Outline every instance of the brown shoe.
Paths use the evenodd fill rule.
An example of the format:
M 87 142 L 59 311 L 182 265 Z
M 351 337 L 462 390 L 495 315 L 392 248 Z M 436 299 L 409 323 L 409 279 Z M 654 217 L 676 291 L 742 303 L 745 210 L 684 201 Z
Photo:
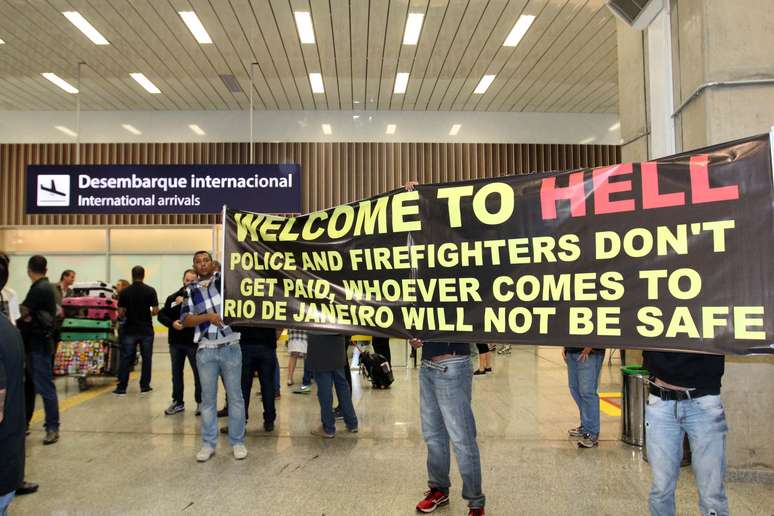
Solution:
M 312 435 L 324 438 L 331 439 L 335 437 L 335 434 L 326 432 L 323 427 L 319 427 L 311 431 Z
M 47 429 L 45 438 L 43 440 L 43 444 L 46 445 L 50 445 L 55 443 L 58 442 L 59 438 L 59 432 L 57 431 L 52 430 L 48 430 Z

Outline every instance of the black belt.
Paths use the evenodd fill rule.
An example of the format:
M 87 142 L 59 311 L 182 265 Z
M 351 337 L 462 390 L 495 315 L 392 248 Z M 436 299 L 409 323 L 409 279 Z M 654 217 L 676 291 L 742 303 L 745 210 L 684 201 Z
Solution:
M 699 398 L 708 395 L 716 395 L 720 393 L 713 389 L 703 389 L 699 388 L 688 391 L 675 390 L 663 388 L 653 384 L 651 384 L 649 388 L 650 395 L 651 394 L 658 397 L 665 401 L 680 401 Z

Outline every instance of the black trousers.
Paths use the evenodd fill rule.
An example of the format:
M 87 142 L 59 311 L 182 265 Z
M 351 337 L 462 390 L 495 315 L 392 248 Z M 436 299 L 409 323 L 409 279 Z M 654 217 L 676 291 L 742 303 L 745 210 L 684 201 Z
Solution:
M 242 360 L 242 376 L 241 383 L 246 416 L 249 420 L 249 407 L 254 376 L 257 371 L 261 389 L 261 396 L 263 408 L 263 418 L 265 422 L 273 422 L 276 418 L 274 379 L 276 364 L 275 358 L 276 346 L 267 344 L 253 343 L 247 343 L 243 340 L 241 344 Z
M 196 355 L 197 347 L 194 345 L 188 345 L 170 344 L 170 353 L 172 372 L 173 391 L 172 396 L 173 402 L 180 404 L 184 404 L 184 365 L 187 358 L 193 372 L 195 385 L 195 400 L 197 404 L 202 402 L 201 388 L 196 361 Z
M 372 343 L 375 353 L 384 355 L 391 367 L 391 355 L 389 343 L 389 339 L 387 338 L 375 337 L 372 339 Z

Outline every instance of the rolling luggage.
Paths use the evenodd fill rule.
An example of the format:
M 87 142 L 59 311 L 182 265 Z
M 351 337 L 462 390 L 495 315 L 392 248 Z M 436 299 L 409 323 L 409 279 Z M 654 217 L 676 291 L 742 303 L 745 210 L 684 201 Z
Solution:
M 79 331 L 75 332 L 65 331 L 62 332 L 60 338 L 62 342 L 90 340 L 103 341 L 113 339 L 115 338 L 112 329 L 109 330 L 99 331 L 94 330 L 90 331 Z
M 69 297 L 113 297 L 115 293 L 113 287 L 104 282 L 81 282 L 79 283 L 74 283 L 70 288 L 73 295 Z
M 75 318 L 66 318 L 62 324 L 62 329 L 67 332 L 88 331 L 108 331 L 112 330 L 113 324 L 111 320 L 98 320 Z
M 87 297 L 70 297 L 63 299 L 62 304 L 64 314 L 66 318 L 96 319 L 101 320 L 117 320 L 117 304 L 116 300 L 106 297 L 101 297 L 89 296 Z
M 384 389 L 388 388 L 394 381 L 394 377 L 389 363 L 383 355 L 376 353 L 370 353 L 364 350 L 360 356 L 360 366 L 363 373 L 371 382 L 374 388 Z
M 75 341 L 64 341 L 60 342 L 54 359 L 54 375 L 68 375 L 82 377 L 99 374 L 103 373 L 106 364 L 105 361 L 109 344 L 105 342 L 97 340 L 79 340 Z

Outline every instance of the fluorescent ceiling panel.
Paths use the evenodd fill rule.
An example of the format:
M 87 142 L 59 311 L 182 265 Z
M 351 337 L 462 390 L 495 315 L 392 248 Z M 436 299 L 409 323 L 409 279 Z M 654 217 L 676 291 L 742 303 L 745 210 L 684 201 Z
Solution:
M 406 91 L 410 73 L 405 72 L 401 72 L 396 75 L 394 90 L 394 94 L 404 94 Z
M 450 137 L 451 136 L 454 136 L 458 134 L 461 128 L 461 124 L 454 124 L 451 128 L 449 132 Z
M 310 12 L 304 11 L 294 11 L 294 16 L 300 40 L 302 44 L 315 44 L 315 35 L 311 16 Z
M 206 134 L 204 130 L 200 128 L 197 124 L 189 124 L 188 127 L 196 134 L 201 136 Z
M 97 45 L 109 45 L 109 43 L 105 37 L 98 31 L 77 11 L 66 11 L 61 13 L 88 38 Z
M 396 131 L 396 124 L 388 124 L 386 128 L 386 134 L 394 134 Z
M 420 36 L 423 23 L 424 13 L 410 13 L 407 19 L 404 33 L 403 44 L 406 45 L 416 45 Z
M 78 93 L 79 90 L 66 81 L 62 79 L 55 74 L 50 72 L 40 74 L 45 78 L 62 89 L 69 93 L 74 94 Z
M 322 124 L 322 130 L 324 134 L 328 135 L 332 134 L 332 128 L 330 124 Z
M 309 73 L 309 79 L 310 83 L 313 93 L 324 93 L 324 87 L 322 77 L 320 73 Z
M 190 31 L 194 36 L 198 43 L 203 44 L 211 44 L 212 40 L 210 36 L 194 11 L 179 11 L 178 14 L 179 14 Z
M 74 131 L 65 126 L 55 126 L 55 130 L 56 129 L 65 134 L 72 137 L 77 137 L 77 133 Z
M 141 73 L 131 73 L 130 76 L 147 91 L 152 94 L 157 94 L 161 93 L 160 89 L 156 86 L 146 77 Z
M 475 94 L 481 94 L 485 93 L 497 75 L 492 74 L 488 74 L 484 75 L 476 87 L 474 91 Z
M 135 135 L 140 135 L 143 133 L 140 131 L 130 124 L 122 124 L 122 128 Z
M 510 47 L 516 47 L 529 29 L 535 18 L 533 15 L 521 15 L 504 41 L 503 46 Z

